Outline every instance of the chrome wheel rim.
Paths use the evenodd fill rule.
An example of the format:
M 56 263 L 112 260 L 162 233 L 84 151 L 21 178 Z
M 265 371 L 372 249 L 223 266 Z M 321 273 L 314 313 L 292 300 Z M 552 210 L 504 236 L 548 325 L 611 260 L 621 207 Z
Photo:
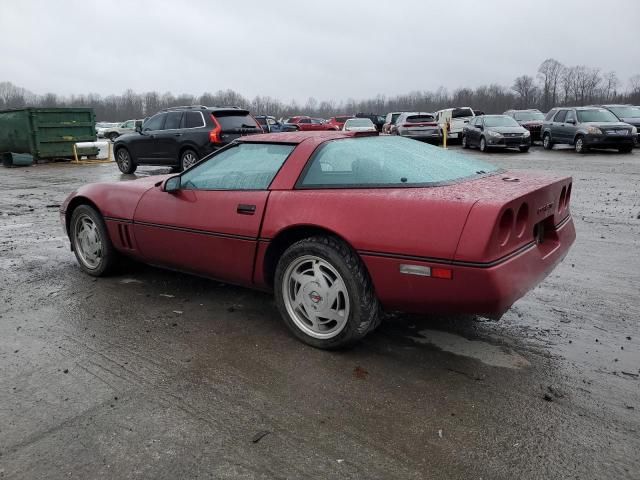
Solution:
M 187 169 L 193 165 L 197 162 L 197 157 L 191 152 L 187 152 L 183 155 L 182 160 L 182 165 L 183 169 Z
M 550 147 L 549 146 L 549 136 L 547 135 L 545 135 L 543 142 L 543 146 L 546 148 Z
M 97 226 L 93 220 L 89 215 L 83 214 L 78 217 L 74 226 L 75 249 L 83 265 L 89 269 L 93 270 L 98 268 L 102 260 L 103 251 L 102 240 L 100 233 Z
M 350 312 L 350 304 L 348 292 L 344 280 L 335 268 L 328 262 L 316 256 L 306 255 L 298 258 L 288 266 L 283 277 L 282 290 L 284 298 L 284 303 L 288 314 L 298 328 L 306 334 L 316 339 L 330 339 L 339 334 L 345 328 Z
M 576 150 L 577 152 L 581 152 L 583 148 L 583 140 L 580 138 L 576 140 Z
M 122 149 L 118 151 L 117 157 L 118 165 L 120 166 L 121 170 L 128 170 L 130 165 L 130 159 L 129 155 L 127 151 L 123 149 Z

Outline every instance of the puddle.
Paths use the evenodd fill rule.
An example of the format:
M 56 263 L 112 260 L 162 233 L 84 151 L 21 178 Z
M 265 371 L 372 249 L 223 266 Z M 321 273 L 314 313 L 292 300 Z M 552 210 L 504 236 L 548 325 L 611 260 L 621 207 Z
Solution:
M 444 351 L 457 355 L 474 358 L 487 365 L 499 367 L 517 369 L 527 367 L 531 364 L 524 357 L 515 352 L 509 351 L 501 347 L 497 346 L 478 340 L 469 340 L 461 336 L 442 331 L 432 330 L 423 330 L 419 332 L 420 337 L 409 337 L 419 343 L 431 345 Z

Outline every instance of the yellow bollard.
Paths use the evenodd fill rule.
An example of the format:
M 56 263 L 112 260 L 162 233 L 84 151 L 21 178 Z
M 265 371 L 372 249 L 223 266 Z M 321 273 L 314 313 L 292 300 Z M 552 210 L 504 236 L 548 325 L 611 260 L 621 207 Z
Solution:
M 443 148 L 446 149 L 447 149 L 447 132 L 448 130 L 447 125 L 446 123 L 443 129 Z
M 77 147 L 75 143 L 73 145 L 73 150 L 75 161 L 75 163 L 79 163 L 79 161 L 77 153 Z

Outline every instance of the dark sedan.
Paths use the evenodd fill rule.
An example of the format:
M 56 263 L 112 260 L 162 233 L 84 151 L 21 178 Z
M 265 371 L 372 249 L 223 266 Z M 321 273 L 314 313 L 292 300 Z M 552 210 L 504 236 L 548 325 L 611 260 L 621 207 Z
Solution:
M 473 117 L 465 126 L 462 133 L 462 144 L 463 148 L 468 148 L 471 146 L 477 146 L 480 150 L 484 152 L 494 148 L 517 148 L 523 153 L 529 150 L 531 143 L 531 135 L 529 131 L 517 123 L 512 117 L 505 115 L 485 115 Z

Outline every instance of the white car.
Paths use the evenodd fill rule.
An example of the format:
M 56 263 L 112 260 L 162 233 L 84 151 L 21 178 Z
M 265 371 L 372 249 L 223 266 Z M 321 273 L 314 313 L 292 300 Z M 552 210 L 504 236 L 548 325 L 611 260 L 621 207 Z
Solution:
M 462 132 L 466 124 L 476 116 L 472 108 L 468 107 L 457 107 L 455 108 L 450 108 L 437 111 L 435 119 L 442 131 L 447 131 L 447 139 L 456 139 L 461 138 Z
M 373 122 L 368 118 L 350 118 L 345 121 L 342 130 L 344 131 L 365 132 L 369 131 L 374 132 L 378 132 Z

